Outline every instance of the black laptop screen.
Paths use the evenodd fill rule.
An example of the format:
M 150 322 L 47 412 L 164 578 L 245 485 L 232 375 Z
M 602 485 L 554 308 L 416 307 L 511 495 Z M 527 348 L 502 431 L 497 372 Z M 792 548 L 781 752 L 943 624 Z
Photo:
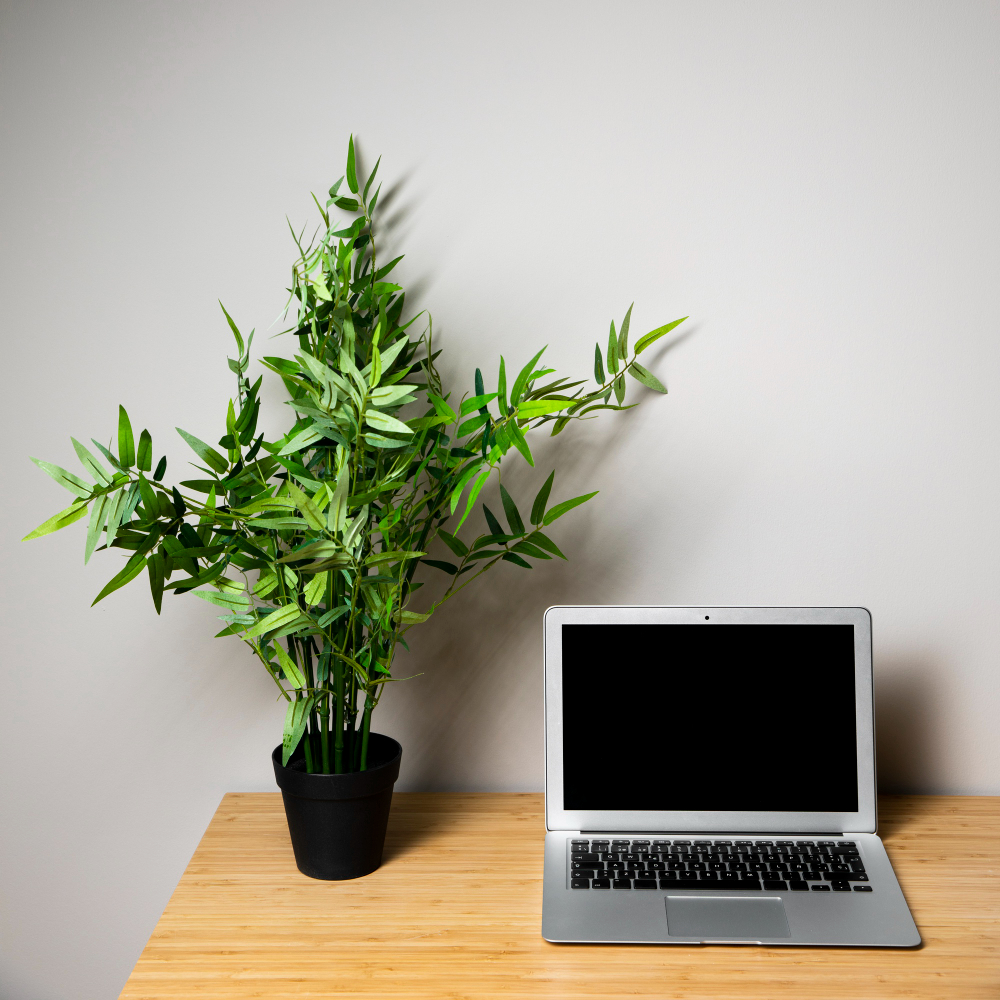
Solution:
M 562 674 L 564 745 L 564 808 L 568 810 L 626 810 L 854 812 L 858 807 L 855 695 L 854 626 L 847 624 L 705 624 L 562 625 Z

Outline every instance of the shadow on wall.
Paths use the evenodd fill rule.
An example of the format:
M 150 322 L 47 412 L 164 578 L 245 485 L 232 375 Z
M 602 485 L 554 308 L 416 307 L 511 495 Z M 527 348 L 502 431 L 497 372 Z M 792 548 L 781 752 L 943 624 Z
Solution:
M 934 669 L 930 665 L 916 657 L 877 661 L 874 672 L 875 714 L 878 792 L 884 793 L 913 793 L 926 790 L 932 783 L 932 774 L 940 726 L 935 707 L 939 699 Z

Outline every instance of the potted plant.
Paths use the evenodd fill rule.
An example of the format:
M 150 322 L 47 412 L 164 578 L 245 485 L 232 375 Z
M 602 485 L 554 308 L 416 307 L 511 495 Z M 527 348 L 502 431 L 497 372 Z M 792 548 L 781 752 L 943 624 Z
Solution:
M 299 869 L 315 878 L 342 879 L 364 875 L 379 866 L 392 791 L 402 755 L 397 741 L 371 731 L 371 718 L 408 631 L 501 561 L 523 571 L 539 560 L 564 558 L 549 527 L 594 493 L 553 502 L 554 471 L 544 479 L 529 508 L 521 508 L 500 482 L 504 522 L 483 503 L 484 528 L 471 533 L 466 528 L 483 488 L 514 454 L 534 466 L 528 436 L 544 428 L 552 435 L 603 410 L 625 410 L 626 373 L 658 393 L 667 391 L 636 357 L 682 321 L 662 325 L 629 346 L 630 308 L 618 330 L 612 322 L 606 353 L 595 347 L 594 386 L 560 377 L 541 362 L 541 350 L 510 379 L 502 356 L 492 392 L 477 368 L 472 393 L 456 399 L 438 375 L 431 317 L 419 337 L 409 332 L 422 314 L 404 321 L 404 290 L 389 277 L 399 261 L 379 258 L 374 223 L 380 188 L 372 191 L 379 163 L 364 183 L 359 183 L 352 137 L 344 176 L 329 191 L 317 240 L 298 244 L 288 303 L 290 356 L 265 356 L 260 363 L 280 377 L 288 393 L 289 429 L 271 443 L 257 429 L 262 379 L 248 377 L 251 343 L 223 307 L 238 352 L 228 363 L 236 378 L 236 396 L 227 403 L 225 430 L 216 447 L 178 428 L 199 459 L 199 477 L 166 486 L 166 457 L 156 463 L 148 430 L 135 437 L 127 412 L 120 406 L 116 450 L 94 441 L 97 453 L 72 440 L 88 479 L 34 458 L 35 463 L 78 498 L 26 536 L 39 538 L 89 516 L 84 561 L 99 547 L 128 553 L 128 560 L 96 596 L 95 604 L 146 571 L 157 614 L 165 593 L 190 593 L 222 610 L 220 636 L 235 636 L 259 659 L 287 703 L 282 743 L 272 754 Z M 440 579 L 435 596 L 414 606 L 418 589 Z M 349 222 L 331 221 L 333 208 L 347 214 Z M 431 554 L 440 539 L 451 555 Z

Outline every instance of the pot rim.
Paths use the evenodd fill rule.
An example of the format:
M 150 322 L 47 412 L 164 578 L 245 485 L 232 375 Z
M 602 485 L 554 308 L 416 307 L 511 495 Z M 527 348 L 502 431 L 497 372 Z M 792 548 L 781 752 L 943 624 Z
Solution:
M 309 798 L 352 799 L 376 795 L 387 789 L 391 789 L 398 777 L 402 752 L 402 745 L 391 737 L 377 733 L 371 733 L 369 738 L 375 737 L 381 743 L 390 745 L 385 748 L 394 751 L 389 760 L 363 771 L 334 774 L 311 773 L 281 764 L 282 745 L 275 747 L 271 755 L 277 784 L 283 793 Z

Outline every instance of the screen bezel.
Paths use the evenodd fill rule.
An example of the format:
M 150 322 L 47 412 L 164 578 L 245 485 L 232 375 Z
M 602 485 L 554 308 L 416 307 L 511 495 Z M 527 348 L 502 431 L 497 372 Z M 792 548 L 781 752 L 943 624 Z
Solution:
M 871 617 L 866 608 L 767 608 L 612 606 L 551 606 L 544 615 L 545 732 L 546 758 L 546 830 L 574 831 L 779 832 L 819 833 L 845 831 L 875 833 L 877 823 L 874 742 L 874 718 L 872 696 Z M 568 810 L 564 808 L 563 765 L 562 625 L 688 624 L 709 627 L 719 624 L 850 624 L 854 626 L 858 802 L 857 812 L 729 811 Z

